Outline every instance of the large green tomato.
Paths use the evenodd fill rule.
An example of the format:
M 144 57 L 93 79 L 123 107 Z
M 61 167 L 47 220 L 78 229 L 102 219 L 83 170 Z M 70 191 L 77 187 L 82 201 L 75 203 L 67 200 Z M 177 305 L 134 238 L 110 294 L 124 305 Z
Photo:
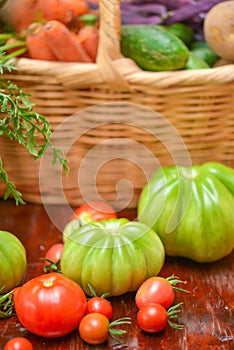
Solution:
M 16 236 L 9 232 L 0 230 L 0 294 L 5 293 L 11 290 L 18 285 L 21 281 L 24 275 L 26 268 L 27 264 L 26 257 L 26 252 L 24 246 Z
M 86 294 L 90 295 L 90 290 L 88 285 L 90 284 L 98 296 L 109 292 L 109 296 L 118 295 L 137 290 L 144 280 L 151 276 L 157 275 L 163 266 L 165 257 L 165 253 L 163 245 L 157 234 L 147 226 L 142 223 L 130 221 L 124 218 L 116 219 L 103 220 L 99 222 L 91 222 L 73 231 L 66 240 L 61 261 L 61 269 L 63 274 L 69 278 L 75 281 L 82 287 Z
M 166 254 L 172 256 L 180 256 L 189 258 L 199 262 L 210 262 L 218 260 L 232 252 L 234 245 L 234 169 L 228 167 L 219 163 L 210 162 L 200 165 L 196 165 L 189 167 L 179 166 L 163 167 L 158 169 L 143 189 L 138 202 L 138 220 L 144 223 L 155 230 L 161 238 L 165 248 Z

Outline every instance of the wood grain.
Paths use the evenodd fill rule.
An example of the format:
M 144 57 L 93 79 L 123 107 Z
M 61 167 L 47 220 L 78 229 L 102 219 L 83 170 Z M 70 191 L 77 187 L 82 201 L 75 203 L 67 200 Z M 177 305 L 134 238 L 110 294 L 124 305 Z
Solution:
M 117 297 L 110 298 L 114 309 L 113 319 L 129 315 L 132 319 L 132 324 L 126 326 L 127 334 L 121 338 L 127 345 L 126 349 L 135 350 L 141 349 L 154 350 L 230 350 L 234 348 L 234 252 L 227 257 L 217 262 L 210 264 L 200 264 L 187 259 L 166 257 L 165 265 L 159 274 L 166 277 L 173 274 L 188 282 L 186 288 L 190 290 L 190 294 L 177 292 L 175 302 L 183 302 L 178 322 L 184 324 L 184 330 L 174 330 L 168 326 L 165 331 L 154 335 L 147 334 L 141 331 L 136 323 L 137 308 L 134 301 L 134 293 L 130 293 Z M 0 229 L 9 231 L 15 234 L 25 246 L 27 252 L 28 266 L 24 281 L 44 272 L 41 259 L 49 247 L 53 244 L 61 241 L 61 232 L 53 223 L 42 205 L 30 204 L 15 206 L 14 201 L 0 201 Z M 36 350 L 48 349 L 53 350 L 58 350 L 121 349 L 111 338 L 108 343 L 98 346 L 89 346 L 79 339 L 79 334 L 75 331 L 65 337 L 50 339 L 39 337 L 28 332 L 19 322 L 16 315 L 6 320 L 0 320 L 0 349 L 4 348 L 5 343 L 11 338 L 17 336 L 23 336 L 29 339 Z M 52 206 L 60 221 L 61 226 L 65 224 L 67 220 L 63 206 Z M 135 210 L 119 212 L 119 216 L 135 219 L 136 215 Z

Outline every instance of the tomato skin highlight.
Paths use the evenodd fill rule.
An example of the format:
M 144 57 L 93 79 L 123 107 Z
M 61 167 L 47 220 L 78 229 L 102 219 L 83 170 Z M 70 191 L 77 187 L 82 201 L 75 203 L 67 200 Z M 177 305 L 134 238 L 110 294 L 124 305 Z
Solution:
M 96 296 L 97 297 L 93 297 L 87 301 L 86 313 L 100 313 L 107 317 L 110 321 L 111 318 L 113 313 L 113 309 L 111 303 L 107 300 L 105 298 Z
M 136 292 L 135 301 L 139 309 L 140 308 L 150 303 L 157 303 L 161 305 L 167 309 L 171 306 L 173 302 L 175 297 L 175 293 L 172 286 L 169 281 L 162 277 L 156 276 L 155 277 L 151 277 L 144 282 L 142 284 Z
M 44 266 L 48 268 L 47 272 L 53 272 L 53 270 L 51 266 L 51 262 L 53 262 L 55 264 L 59 263 L 58 264 L 57 266 L 59 270 L 61 268 L 60 264 L 60 260 L 61 260 L 64 247 L 64 244 L 62 243 L 56 243 L 51 246 L 46 253 L 45 256 Z
M 161 331 L 164 330 L 167 324 L 168 318 L 166 309 L 161 305 L 155 303 L 151 303 L 140 308 L 137 313 L 137 322 L 140 328 L 144 331 L 148 333 L 156 333 Z
M 75 220 L 79 220 L 81 223 L 81 225 L 92 221 L 96 221 L 107 220 L 113 218 L 117 218 L 117 214 L 112 206 L 105 202 L 99 201 L 92 201 L 85 203 L 77 208 L 74 212 L 72 216 L 70 217 L 69 221 Z
M 3 350 L 32 350 L 34 349 L 32 343 L 30 341 L 23 337 L 16 337 L 11 339 L 5 344 L 5 345 Z
M 107 341 L 109 336 L 109 321 L 107 317 L 102 314 L 98 313 L 89 313 L 83 317 L 79 325 L 79 332 L 81 339 L 85 341 L 87 343 L 93 345 L 101 344 Z
M 22 325 L 31 332 L 37 335 L 50 338 L 66 335 L 75 329 L 84 315 L 86 310 L 86 297 L 80 286 L 75 282 L 67 278 L 61 274 L 57 272 L 40 275 L 30 280 L 20 287 L 16 294 L 14 296 L 14 305 L 17 316 Z
M 57 244 L 53 244 L 48 250 L 45 255 L 45 258 L 50 260 L 54 262 L 56 262 L 61 259 L 62 254 L 64 246 L 64 244 L 62 243 L 55 243 Z M 45 262 L 45 264 L 48 264 L 48 262 Z

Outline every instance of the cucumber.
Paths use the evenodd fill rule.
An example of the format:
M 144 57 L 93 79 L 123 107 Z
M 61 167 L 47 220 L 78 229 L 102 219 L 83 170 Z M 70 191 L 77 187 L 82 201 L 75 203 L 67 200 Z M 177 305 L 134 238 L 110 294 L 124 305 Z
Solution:
M 186 64 L 185 69 L 199 69 L 210 68 L 210 66 L 201 58 L 197 56 L 192 52 L 190 50 L 189 58 Z
M 190 47 L 194 39 L 194 32 L 192 28 L 187 25 L 183 23 L 177 22 L 179 23 L 174 23 L 170 25 L 165 25 L 164 28 L 182 40 L 187 47 Z
M 197 41 L 199 42 L 194 42 L 191 46 L 190 50 L 197 56 L 204 60 L 207 64 L 211 67 L 215 64 L 219 57 L 217 55 L 208 45 L 205 41 Z
M 142 69 L 148 71 L 170 71 L 184 68 L 189 56 L 189 51 L 185 44 L 177 37 L 159 25 L 123 25 L 122 30 L 120 44 L 122 53 L 125 57 L 130 58 Z

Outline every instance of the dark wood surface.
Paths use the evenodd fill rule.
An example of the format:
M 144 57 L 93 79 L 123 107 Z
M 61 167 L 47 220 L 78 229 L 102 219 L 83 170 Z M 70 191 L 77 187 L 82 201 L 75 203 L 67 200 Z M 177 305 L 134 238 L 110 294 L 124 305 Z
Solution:
M 127 349 L 137 350 L 142 349 L 151 350 L 155 349 L 176 350 L 223 350 L 234 349 L 234 252 L 227 257 L 217 262 L 210 264 L 201 264 L 182 258 L 167 258 L 164 266 L 159 275 L 166 277 L 174 274 L 187 281 L 186 288 L 190 290 L 190 294 L 177 292 L 175 302 L 183 302 L 178 322 L 184 324 L 184 330 L 174 330 L 168 326 L 163 332 L 153 335 L 146 334 L 139 329 L 136 323 L 137 308 L 134 302 L 134 293 L 130 293 L 111 299 L 114 309 L 113 319 L 125 316 L 130 316 L 133 324 L 126 326 L 127 334 L 122 337 L 123 341 L 127 343 Z M 16 206 L 13 201 L 6 201 L 0 200 L 0 229 L 9 231 L 15 234 L 25 246 L 27 252 L 28 266 L 24 281 L 44 272 L 41 259 L 51 245 L 61 241 L 61 231 L 52 221 L 42 205 L 30 204 Z M 16 315 L 6 320 L 0 320 L 0 349 L 4 348 L 5 343 L 12 337 L 21 336 L 28 338 L 36 350 L 47 349 L 73 350 L 80 349 L 118 349 L 119 347 L 111 340 L 107 343 L 100 346 L 89 346 L 80 340 L 78 333 L 75 331 L 64 337 L 53 339 L 42 338 L 28 332 L 19 322 Z M 67 218 L 63 207 L 57 206 L 52 209 L 59 219 L 61 225 L 65 225 Z M 133 210 L 119 213 L 119 216 L 134 219 L 136 214 Z

